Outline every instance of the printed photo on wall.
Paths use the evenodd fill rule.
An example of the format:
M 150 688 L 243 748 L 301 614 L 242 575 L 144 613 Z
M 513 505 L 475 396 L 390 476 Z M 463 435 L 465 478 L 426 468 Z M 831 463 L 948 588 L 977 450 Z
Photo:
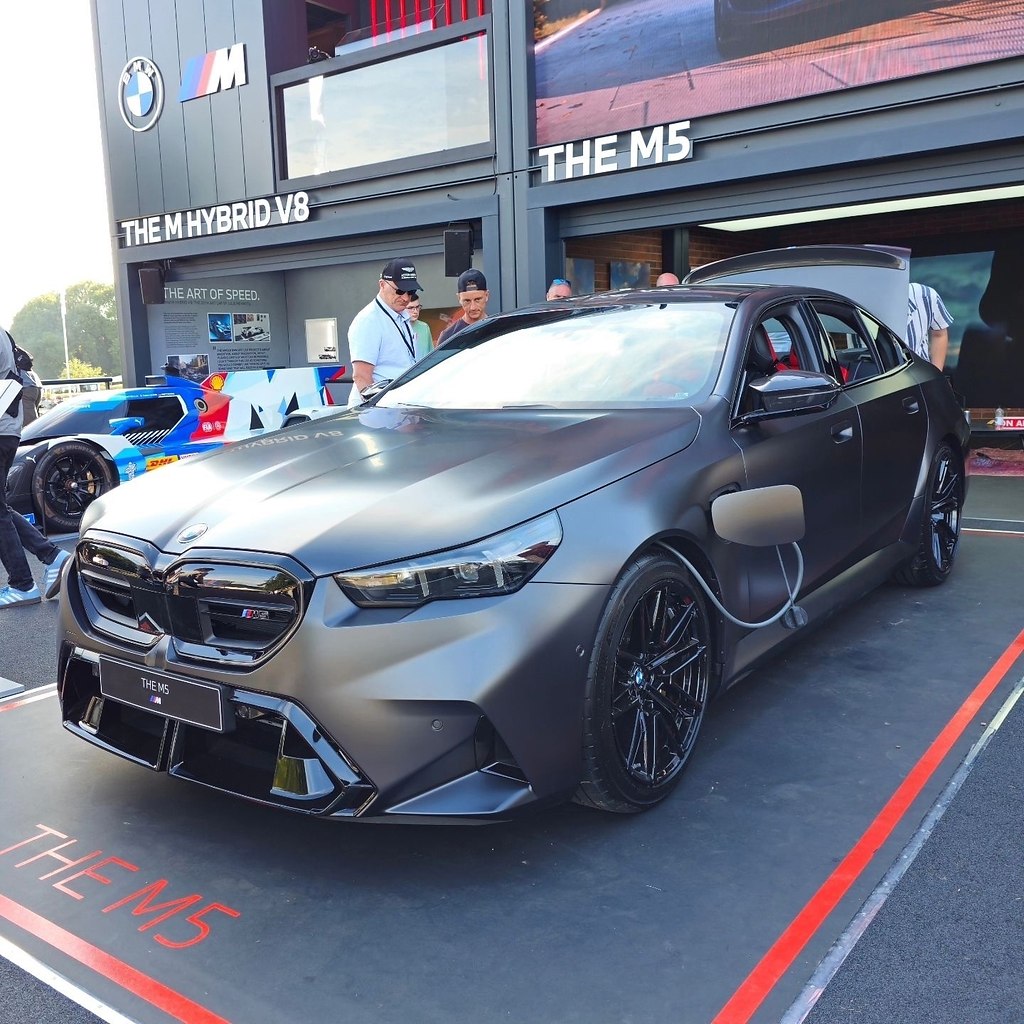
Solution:
M 233 341 L 251 344 L 270 343 L 271 339 L 270 322 L 270 314 L 262 313 L 234 313 L 233 318 Z
M 610 285 L 611 289 L 646 287 L 650 286 L 650 263 L 644 262 L 610 261 Z
M 208 313 L 207 317 L 210 343 L 230 343 L 233 339 L 232 332 L 232 314 L 227 312 L 219 312 L 215 313 Z
M 194 354 L 168 354 L 163 370 L 165 378 L 181 377 L 200 384 L 210 375 L 210 362 L 208 353 L 198 353 Z
M 338 331 L 337 318 L 313 318 L 305 320 L 305 326 L 307 357 L 308 363 L 326 362 L 333 363 L 338 361 Z

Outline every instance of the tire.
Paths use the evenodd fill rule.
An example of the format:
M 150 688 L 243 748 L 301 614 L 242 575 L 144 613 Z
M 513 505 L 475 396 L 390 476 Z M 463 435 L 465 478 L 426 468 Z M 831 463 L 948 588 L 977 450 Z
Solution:
M 945 582 L 952 570 L 958 548 L 961 514 L 965 498 L 965 483 L 963 463 L 958 453 L 944 441 L 937 448 L 929 471 L 922 527 L 917 552 L 893 574 L 895 581 L 902 584 L 921 587 L 936 586 Z
M 77 532 L 85 508 L 96 498 L 116 485 L 117 481 L 113 468 L 96 448 L 82 441 L 68 440 L 54 445 L 39 458 L 33 475 L 32 490 L 35 505 L 41 512 L 49 532 Z
M 657 805 L 672 793 L 692 754 L 709 696 L 711 624 L 702 592 L 689 573 L 666 555 L 644 555 L 629 566 L 614 586 L 599 627 L 587 681 L 583 728 L 584 774 L 573 800 L 580 804 L 618 813 L 635 813 Z

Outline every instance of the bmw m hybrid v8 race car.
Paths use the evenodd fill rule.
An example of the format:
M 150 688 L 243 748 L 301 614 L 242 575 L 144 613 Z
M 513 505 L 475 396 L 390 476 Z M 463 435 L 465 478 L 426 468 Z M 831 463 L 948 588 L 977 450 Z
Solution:
M 84 509 L 100 494 L 153 470 L 280 426 L 298 410 L 315 410 L 334 401 L 329 385 L 345 376 L 344 366 L 316 366 L 282 369 L 234 371 L 212 374 L 199 384 L 182 377 L 168 377 L 165 384 L 131 389 L 93 392 L 67 399 L 27 426 L 7 480 L 8 501 L 16 511 L 37 516 L 51 533 L 77 531 Z

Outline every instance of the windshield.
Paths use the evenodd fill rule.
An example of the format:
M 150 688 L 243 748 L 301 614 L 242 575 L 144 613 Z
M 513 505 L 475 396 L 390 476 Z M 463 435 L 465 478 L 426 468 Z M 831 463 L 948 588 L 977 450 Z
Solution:
M 695 302 L 581 309 L 516 315 L 488 321 L 461 333 L 421 361 L 377 401 L 381 407 L 415 405 L 436 408 L 484 409 L 523 406 L 599 406 L 626 403 L 676 402 L 689 403 L 707 395 L 715 379 L 734 311 L 723 303 Z
M 90 433 L 95 434 L 110 434 L 110 419 L 125 416 L 125 401 L 122 397 L 105 396 L 99 399 L 93 394 L 68 399 L 48 410 L 23 429 L 22 436 L 23 441 L 66 435 Z

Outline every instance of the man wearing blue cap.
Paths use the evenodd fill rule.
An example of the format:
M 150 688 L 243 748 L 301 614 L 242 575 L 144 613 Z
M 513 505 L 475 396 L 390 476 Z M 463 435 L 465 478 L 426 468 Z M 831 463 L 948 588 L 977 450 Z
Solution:
M 354 385 L 350 393 L 348 404 L 353 407 L 362 401 L 362 393 L 374 384 L 392 380 L 415 361 L 415 339 L 407 310 L 408 305 L 423 289 L 417 279 L 415 266 L 407 256 L 390 260 L 381 271 L 378 294 L 353 319 L 348 332 L 348 342 Z
M 447 326 L 438 337 L 438 345 L 466 328 L 479 322 L 486 317 L 489 294 L 485 277 L 481 271 L 472 268 L 465 271 L 459 276 L 457 284 L 457 293 L 463 316 Z

